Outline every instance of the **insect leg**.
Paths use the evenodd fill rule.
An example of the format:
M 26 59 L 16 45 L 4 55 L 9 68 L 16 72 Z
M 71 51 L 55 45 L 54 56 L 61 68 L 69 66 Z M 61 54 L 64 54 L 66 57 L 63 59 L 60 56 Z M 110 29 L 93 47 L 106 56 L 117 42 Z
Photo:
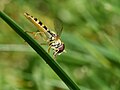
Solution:
M 38 31 L 32 31 L 34 32 L 29 31 L 25 31 L 26 33 L 30 33 L 30 34 L 34 35 L 34 38 L 37 39 L 37 36 L 44 33 L 45 32 L 41 32 L 37 30 Z
M 49 53 L 52 46 L 51 44 L 55 41 L 50 41 L 50 42 L 47 40 L 49 46 L 48 49 L 48 53 Z
M 58 53 L 58 51 L 60 50 L 56 49 L 53 54 L 53 58 L 56 59 L 56 57 Z
M 51 44 L 48 48 L 48 54 L 50 52 L 51 46 Z

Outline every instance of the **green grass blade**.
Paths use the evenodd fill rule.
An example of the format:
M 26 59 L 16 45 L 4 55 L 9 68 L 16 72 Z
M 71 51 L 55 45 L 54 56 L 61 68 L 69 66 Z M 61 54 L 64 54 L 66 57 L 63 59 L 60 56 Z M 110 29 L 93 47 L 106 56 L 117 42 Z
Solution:
M 47 52 L 33 39 L 26 33 L 24 32 L 22 28 L 9 17 L 3 12 L 0 11 L 0 16 L 13 30 L 18 34 L 32 47 L 43 59 L 56 73 L 63 81 L 68 87 L 69 89 L 74 90 L 80 90 L 78 86 L 76 85 L 78 84 L 74 84 L 76 83 L 72 80 L 71 79 L 63 70 L 57 62 L 51 58 Z

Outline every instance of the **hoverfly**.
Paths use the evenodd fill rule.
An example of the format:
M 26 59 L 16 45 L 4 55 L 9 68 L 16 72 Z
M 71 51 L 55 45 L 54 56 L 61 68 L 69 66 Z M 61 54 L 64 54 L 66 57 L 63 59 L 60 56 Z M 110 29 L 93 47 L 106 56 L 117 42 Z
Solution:
M 36 35 L 38 32 L 39 34 L 42 33 L 47 37 L 47 40 L 46 40 L 48 47 L 49 45 L 48 50 L 48 54 L 51 48 L 53 49 L 53 54 L 54 60 L 58 54 L 59 55 L 63 52 L 65 52 L 65 45 L 60 39 L 60 34 L 62 30 L 63 29 L 59 30 L 59 34 L 58 32 L 56 27 L 56 31 L 57 31 L 56 33 L 47 28 L 47 26 L 46 26 L 40 21 L 36 18 L 27 13 L 24 13 L 24 16 L 30 21 L 39 29 L 37 33 L 36 31 Z

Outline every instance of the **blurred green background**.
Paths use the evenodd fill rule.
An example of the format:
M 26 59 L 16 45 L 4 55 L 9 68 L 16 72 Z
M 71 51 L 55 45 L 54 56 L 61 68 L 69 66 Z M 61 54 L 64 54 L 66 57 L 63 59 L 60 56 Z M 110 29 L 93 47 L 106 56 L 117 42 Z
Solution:
M 57 57 L 57 61 L 65 71 L 79 86 L 83 90 L 120 90 L 120 1 L 118 0 L 0 0 L 0 10 L 3 11 L 19 24 L 24 30 L 31 31 L 35 31 L 38 29 L 26 19 L 22 13 L 27 12 L 41 20 L 43 22 L 51 29 L 54 30 L 54 20 L 56 18 L 62 22 L 63 26 L 63 31 L 61 37 L 62 40 L 65 44 L 67 53 L 63 53 L 63 54 Z M 68 90 L 67 86 L 60 79 L 53 71 L 34 51 L 23 39 L 19 36 L 0 18 L 0 90 Z M 47 52 L 47 46 L 42 46 L 46 50 Z M 50 54 L 52 56 L 52 50 Z

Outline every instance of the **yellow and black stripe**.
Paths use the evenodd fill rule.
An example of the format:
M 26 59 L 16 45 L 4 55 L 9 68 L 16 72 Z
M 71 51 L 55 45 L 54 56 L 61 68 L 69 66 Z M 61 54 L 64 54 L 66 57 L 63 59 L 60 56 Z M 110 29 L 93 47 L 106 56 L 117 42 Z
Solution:
M 42 32 L 46 33 L 46 32 L 50 34 L 50 35 L 54 35 L 53 34 L 44 24 L 43 26 L 43 23 L 36 18 L 27 13 L 24 13 L 25 17 L 29 20 Z

